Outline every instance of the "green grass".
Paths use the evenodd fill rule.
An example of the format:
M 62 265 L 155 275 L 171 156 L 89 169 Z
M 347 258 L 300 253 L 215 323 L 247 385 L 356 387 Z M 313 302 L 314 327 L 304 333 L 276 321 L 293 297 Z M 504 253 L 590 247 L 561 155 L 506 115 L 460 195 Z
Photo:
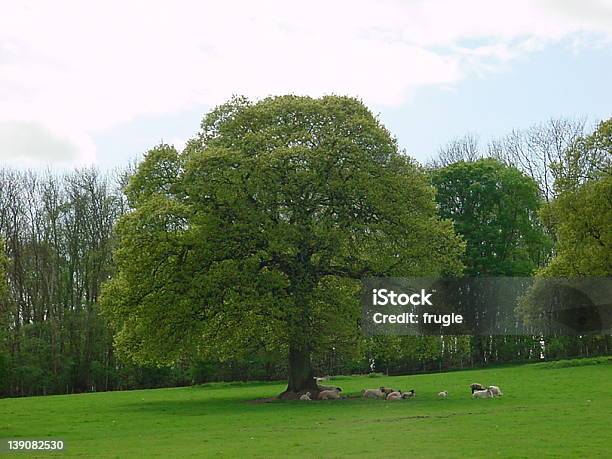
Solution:
M 609 359 L 599 359 L 597 364 L 552 367 L 538 364 L 492 369 L 397 377 L 348 377 L 335 380 L 347 395 L 357 395 L 362 388 L 386 385 L 407 390 L 416 389 L 417 399 L 397 402 L 356 399 L 321 402 L 293 402 L 249 403 L 253 399 L 273 396 L 283 389 L 282 383 L 216 384 L 197 387 L 0 400 L 0 438 L 63 438 L 68 448 L 61 456 L 106 457 L 385 457 L 465 458 L 470 457 L 570 457 L 575 458 L 612 457 L 612 366 Z M 468 385 L 473 382 L 499 385 L 505 393 L 503 397 L 491 400 L 471 400 Z M 436 394 L 442 390 L 449 390 L 449 399 L 439 400 Z M 37 457 L 49 457 L 52 453 L 42 453 Z M 24 453 L 12 457 L 28 457 Z

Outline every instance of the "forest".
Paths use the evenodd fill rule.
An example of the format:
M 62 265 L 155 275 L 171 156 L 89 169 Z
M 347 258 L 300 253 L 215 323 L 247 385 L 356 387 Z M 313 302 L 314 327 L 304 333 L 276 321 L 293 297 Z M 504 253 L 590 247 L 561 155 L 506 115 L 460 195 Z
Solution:
M 368 240 L 359 240 L 356 250 L 345 236 L 361 230 L 360 221 L 398 242 L 390 250 L 405 254 L 406 264 L 391 273 L 445 273 L 478 276 L 612 276 L 612 118 L 590 127 L 582 120 L 555 119 L 509 133 L 484 145 L 472 134 L 449 141 L 427 164 L 419 164 L 398 148 L 395 140 L 360 101 L 336 97 L 313 99 L 286 96 L 253 103 L 237 97 L 206 115 L 200 131 L 181 153 L 166 143 L 154 147 L 133 167 L 110 172 L 88 167 L 64 173 L 0 169 L 0 396 L 6 397 L 180 386 L 215 381 L 286 379 L 298 354 L 291 352 L 298 339 L 317 338 L 307 342 L 312 375 L 377 373 L 392 375 L 440 371 L 522 362 L 611 354 L 611 335 L 559 336 L 364 336 L 359 331 L 355 281 L 365 273 L 382 272 L 392 258 L 383 242 L 380 257 L 371 254 Z M 310 329 L 298 328 L 282 311 L 299 311 L 290 296 L 308 295 Z M 318 286 L 315 292 L 286 286 L 280 273 L 290 273 Z M 306 210 L 313 223 L 305 246 L 293 218 Z M 313 270 L 302 272 L 292 263 L 293 247 L 306 250 Z M 151 296 L 133 287 L 135 282 L 164 292 Z M 375 209 L 345 206 L 345 202 L 372 202 Z M 221 327 L 239 316 L 250 326 Z M 214 301 L 222 312 L 193 306 Z M 338 300 L 330 305 L 321 298 L 330 291 Z M 297 207 L 304 189 L 316 190 Z M 326 201 L 313 201 L 322 187 Z M 397 223 L 386 226 L 378 220 L 382 216 Z M 265 228 L 265 240 L 258 240 L 259 228 Z M 239 286 L 229 293 L 224 281 Z M 252 195 L 240 192 L 242 181 Z M 341 175 L 349 163 L 351 175 Z M 368 177 L 375 175 L 378 189 Z M 418 259 L 417 269 L 407 266 Z

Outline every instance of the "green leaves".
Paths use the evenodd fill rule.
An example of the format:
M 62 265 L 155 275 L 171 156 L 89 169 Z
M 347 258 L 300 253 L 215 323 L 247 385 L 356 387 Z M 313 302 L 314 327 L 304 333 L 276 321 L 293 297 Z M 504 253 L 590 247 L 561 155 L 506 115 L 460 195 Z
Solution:
M 140 163 L 136 172 L 131 178 L 125 190 L 126 195 L 132 207 L 137 207 L 145 202 L 154 195 L 172 196 L 177 190 L 174 189 L 182 167 L 179 155 L 175 148 L 164 144 L 162 144 L 157 147 L 149 151 L 145 156 L 144 160 Z
M 465 255 L 466 275 L 503 275 L 512 276 L 529 275 L 543 260 L 549 248 L 549 243 L 543 231 L 537 214 L 541 201 L 536 183 L 516 169 L 505 165 L 494 159 L 484 159 L 472 162 L 458 162 L 432 172 L 432 181 L 437 189 L 437 199 L 442 217 L 453 219 L 456 231 L 467 240 L 467 249 Z
M 544 276 L 610 276 L 612 272 L 612 118 L 599 124 L 598 128 L 590 135 L 579 139 L 574 146 L 566 152 L 566 161 L 558 165 L 555 171 L 560 192 L 557 198 L 544 208 L 542 214 L 545 221 L 554 232 L 557 239 L 555 256 L 547 267 L 539 273 Z
M 556 254 L 547 267 L 543 269 L 541 274 L 547 276 L 608 276 L 612 274 L 612 174 L 604 174 L 599 178 L 588 181 L 575 190 L 564 192 L 554 201 L 549 204 L 543 213 L 545 219 L 554 229 L 557 237 Z
M 317 351 L 319 342 L 340 346 L 356 340 L 358 308 L 359 277 L 370 274 L 402 276 L 459 272 L 463 245 L 448 222 L 437 218 L 433 189 L 415 162 L 399 153 L 394 139 L 362 103 L 347 97 L 309 98 L 283 95 L 253 104 L 239 97 L 212 111 L 203 121 L 201 132 L 181 154 L 163 145 L 149 152 L 128 186 L 128 195 L 134 208 L 117 226 L 120 242 L 117 252 L 119 275 L 107 287 L 104 301 L 119 331 L 117 343 L 138 359 L 164 361 L 194 349 L 209 353 L 214 345 L 223 356 L 243 353 L 252 346 L 297 346 L 307 352 Z

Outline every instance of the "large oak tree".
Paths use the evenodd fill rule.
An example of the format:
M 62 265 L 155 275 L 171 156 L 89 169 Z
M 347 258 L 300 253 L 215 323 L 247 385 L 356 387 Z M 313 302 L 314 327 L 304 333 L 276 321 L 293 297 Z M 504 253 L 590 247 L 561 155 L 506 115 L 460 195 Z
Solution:
M 190 353 L 214 352 L 223 356 L 247 351 L 253 341 L 285 350 L 288 360 L 288 394 L 317 389 L 309 356 L 326 335 L 358 329 L 360 277 L 375 275 L 430 276 L 459 271 L 463 245 L 450 223 L 437 217 L 434 192 L 421 168 L 410 158 L 400 153 L 395 140 L 361 102 L 351 98 L 330 96 L 319 99 L 283 95 L 254 103 L 238 97 L 210 112 L 203 120 L 201 131 L 181 153 L 166 144 L 149 151 L 125 190 L 132 209 L 118 224 L 117 274 L 106 285 L 103 304 L 116 331 L 116 343 L 123 354 L 140 362 L 171 363 Z

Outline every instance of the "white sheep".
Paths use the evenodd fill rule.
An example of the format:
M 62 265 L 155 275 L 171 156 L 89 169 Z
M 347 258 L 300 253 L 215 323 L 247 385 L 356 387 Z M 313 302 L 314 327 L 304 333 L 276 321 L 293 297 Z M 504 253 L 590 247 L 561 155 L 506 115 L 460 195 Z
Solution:
M 472 395 L 475 391 L 480 390 L 485 390 L 486 388 L 482 385 L 478 383 L 474 383 L 470 385 L 470 386 L 472 393 Z
M 363 389 L 361 393 L 364 398 L 377 398 L 375 399 L 385 398 L 386 394 L 379 388 L 380 389 Z
M 494 396 L 502 396 L 503 394 L 499 387 L 497 386 L 489 386 L 488 388 Z
M 319 392 L 319 398 L 320 400 L 341 399 L 340 395 L 341 389 L 338 387 L 334 388 L 336 389 L 330 390 L 324 390 Z
M 310 392 L 306 392 L 306 393 L 301 395 L 298 400 L 309 401 L 311 400 L 310 395 L 311 397 L 311 393 Z
M 389 393 L 386 398 L 386 400 L 400 400 L 402 399 L 402 395 L 401 391 L 396 391 Z
M 412 389 L 410 391 L 402 393 L 402 398 L 405 399 L 412 398 L 416 396 L 415 391 L 416 390 Z
M 472 397 L 475 398 L 493 398 L 493 394 L 491 390 L 490 389 L 486 389 L 484 390 L 477 390 L 473 392 Z
M 448 394 L 448 392 L 446 391 L 442 391 L 438 393 L 438 397 L 443 398 L 447 398 Z

